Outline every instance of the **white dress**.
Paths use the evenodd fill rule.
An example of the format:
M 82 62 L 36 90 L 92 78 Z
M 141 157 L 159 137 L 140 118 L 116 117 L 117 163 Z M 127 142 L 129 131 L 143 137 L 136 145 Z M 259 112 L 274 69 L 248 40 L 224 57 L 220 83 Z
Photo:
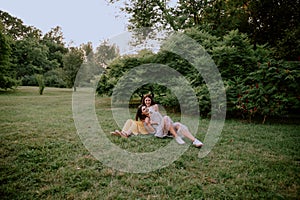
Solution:
M 164 130 L 164 119 L 162 115 L 153 108 L 153 106 L 152 105 L 149 109 L 149 112 L 151 121 L 155 122 L 158 124 L 154 124 L 152 125 L 155 130 L 154 136 L 162 138 L 166 136 L 168 132 L 165 133 Z
M 171 118 L 168 116 L 164 116 L 164 124 L 163 131 L 164 135 L 168 134 L 168 130 L 169 131 L 171 126 L 172 126 L 178 135 L 182 138 L 184 137 L 184 133 L 185 133 L 189 132 L 188 128 L 186 126 L 179 122 L 173 122 Z
M 158 123 L 159 124 L 152 125 L 155 130 L 154 136 L 161 138 L 166 137 L 168 134 L 171 126 L 173 127 L 176 132 L 180 137 L 184 137 L 184 132 L 189 132 L 188 128 L 184 125 L 179 122 L 173 122 L 171 118 L 168 116 L 164 116 L 164 117 L 151 106 L 149 109 L 149 110 L 151 121 Z

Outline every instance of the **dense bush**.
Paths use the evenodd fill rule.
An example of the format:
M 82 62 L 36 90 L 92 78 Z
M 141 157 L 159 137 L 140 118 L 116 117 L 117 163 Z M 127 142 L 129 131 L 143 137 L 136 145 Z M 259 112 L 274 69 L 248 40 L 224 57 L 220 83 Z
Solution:
M 292 62 L 294 63 L 270 61 L 266 63 L 258 64 L 258 69 L 250 73 L 248 77 L 238 84 L 235 90 L 237 94 L 237 99 L 233 101 L 236 106 L 236 109 L 239 110 L 251 119 L 253 116 L 258 115 L 263 116 L 263 124 L 267 116 L 281 116 L 295 110 L 300 110 L 300 72 L 299 63 Z
M 220 102 L 227 105 L 228 116 L 241 116 L 250 119 L 257 116 L 264 118 L 263 123 L 268 116 L 279 116 L 290 113 L 300 108 L 299 73 L 299 63 L 295 62 L 294 63 L 275 60 L 271 50 L 265 45 L 258 45 L 254 48 L 251 44 L 246 34 L 242 34 L 235 30 L 229 32 L 221 38 L 214 36 L 207 32 L 194 29 L 187 29 L 186 34 L 204 46 L 213 59 L 221 75 L 226 91 L 227 102 Z M 97 90 L 99 94 L 104 94 L 111 95 L 114 87 L 127 71 L 138 66 L 149 63 L 157 63 L 167 65 L 173 68 L 187 79 L 197 95 L 201 116 L 210 116 L 211 112 L 211 95 L 203 78 L 199 72 L 186 60 L 171 52 L 162 50 L 155 54 L 149 54 L 145 60 L 144 54 L 140 54 L 133 56 L 127 56 L 117 59 L 108 66 L 104 75 L 101 78 Z M 173 108 L 174 112 L 180 110 L 177 97 L 167 88 L 151 85 L 142 86 L 135 93 L 140 95 L 151 92 L 155 94 L 158 101 L 165 106 Z M 141 83 L 136 80 L 128 80 L 127 82 L 132 85 Z M 126 85 L 124 85 L 123 92 L 126 91 Z M 218 105 L 222 110 L 223 105 Z M 188 94 L 183 92 L 182 96 Z M 200 59 L 199 62 L 206 62 Z M 120 96 L 122 91 L 120 90 Z
M 48 87 L 52 87 L 65 88 L 67 86 L 63 78 L 63 70 L 60 68 L 57 69 L 49 71 L 44 74 L 45 80 L 45 85 Z
M 26 86 L 38 86 L 38 82 L 37 82 L 35 74 L 33 75 L 26 75 L 22 77 L 21 81 L 21 85 Z

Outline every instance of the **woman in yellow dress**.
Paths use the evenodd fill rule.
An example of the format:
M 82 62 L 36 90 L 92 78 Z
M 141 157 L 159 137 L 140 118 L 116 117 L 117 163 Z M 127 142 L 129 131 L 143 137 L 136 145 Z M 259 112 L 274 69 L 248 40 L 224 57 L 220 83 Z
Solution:
M 143 105 L 140 105 L 137 110 L 135 120 L 131 119 L 128 119 L 125 123 L 121 131 L 117 130 L 116 130 L 111 134 L 121 136 L 126 138 L 133 134 L 135 135 L 142 134 L 148 134 L 155 133 L 155 130 L 151 125 L 150 121 L 146 120 L 146 119 L 148 116 L 144 114 L 145 109 L 145 105 L 143 108 Z

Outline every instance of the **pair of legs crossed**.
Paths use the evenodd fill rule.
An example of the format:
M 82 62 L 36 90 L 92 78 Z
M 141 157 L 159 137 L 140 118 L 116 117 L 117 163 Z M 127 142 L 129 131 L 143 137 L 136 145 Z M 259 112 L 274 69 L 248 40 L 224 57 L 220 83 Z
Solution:
M 203 146 L 203 143 L 196 138 L 192 135 L 187 127 L 188 126 L 186 126 L 179 122 L 173 122 L 170 117 L 166 116 L 164 116 L 164 132 L 169 131 L 175 138 L 175 140 L 177 136 L 178 139 L 177 140 L 181 141 L 180 140 L 178 137 L 184 137 L 188 138 L 192 142 L 194 146 L 199 147 Z M 176 142 L 180 143 L 178 141 Z

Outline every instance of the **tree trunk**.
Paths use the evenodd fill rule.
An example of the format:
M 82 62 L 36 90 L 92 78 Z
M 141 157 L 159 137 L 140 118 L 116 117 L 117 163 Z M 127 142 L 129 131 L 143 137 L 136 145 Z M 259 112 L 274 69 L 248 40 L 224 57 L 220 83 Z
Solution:
M 267 116 L 265 114 L 262 122 L 263 125 L 265 123 L 266 119 Z

